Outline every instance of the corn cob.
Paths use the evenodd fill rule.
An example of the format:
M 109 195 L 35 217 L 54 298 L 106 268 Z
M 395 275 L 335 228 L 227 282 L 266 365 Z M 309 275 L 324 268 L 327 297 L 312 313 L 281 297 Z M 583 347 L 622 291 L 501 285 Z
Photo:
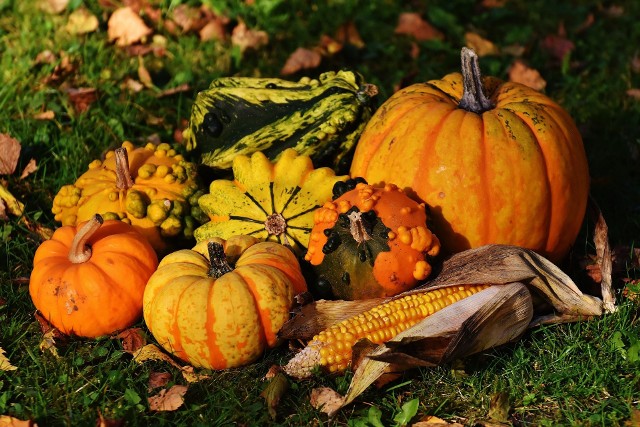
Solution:
M 472 295 L 488 287 L 490 285 L 462 285 L 448 287 L 407 295 L 381 304 L 369 310 L 344 320 L 326 329 L 314 336 L 304 349 L 288 362 L 284 369 L 287 374 L 296 378 L 306 378 L 312 375 L 313 371 L 317 366 L 332 373 L 344 371 L 350 364 L 352 356 L 352 347 L 358 340 L 366 338 L 376 344 L 381 344 L 391 339 L 401 332 L 411 327 L 430 315 L 462 299 Z

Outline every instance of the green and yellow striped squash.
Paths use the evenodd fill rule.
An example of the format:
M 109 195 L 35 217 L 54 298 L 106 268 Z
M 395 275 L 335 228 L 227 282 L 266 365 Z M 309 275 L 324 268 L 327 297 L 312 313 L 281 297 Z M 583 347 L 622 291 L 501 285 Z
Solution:
M 199 93 L 192 107 L 189 126 L 183 134 L 187 150 L 199 150 L 202 163 L 216 169 L 229 170 L 236 155 L 248 155 L 261 150 L 269 159 L 274 160 L 287 148 L 293 148 L 301 154 L 309 155 L 316 166 L 331 166 L 335 171 L 346 170 L 358 138 L 373 113 L 372 99 L 377 93 L 377 87 L 366 83 L 361 75 L 352 71 L 325 72 L 316 79 L 304 77 L 297 82 L 274 78 L 225 77 L 214 80 L 208 89 Z
M 301 257 L 308 247 L 311 230 L 314 224 L 314 211 L 332 199 L 333 185 L 339 181 L 345 181 L 349 176 L 336 176 L 333 170 L 327 167 L 314 168 L 310 157 L 298 154 L 293 148 L 285 149 L 278 161 L 272 162 L 261 152 L 256 152 L 250 156 L 240 155 L 235 158 L 233 164 L 233 180 L 219 179 L 211 182 L 208 194 L 202 195 L 197 201 L 202 210 L 211 220 L 196 229 L 193 234 L 198 242 L 213 238 L 226 239 L 235 235 L 249 235 L 265 241 L 274 241 L 288 246 Z

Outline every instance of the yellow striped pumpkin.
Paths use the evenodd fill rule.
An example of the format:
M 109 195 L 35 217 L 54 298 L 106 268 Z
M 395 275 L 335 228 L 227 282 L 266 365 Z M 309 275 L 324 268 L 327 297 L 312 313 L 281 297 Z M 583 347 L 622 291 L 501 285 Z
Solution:
M 164 257 L 147 284 L 143 300 L 144 319 L 153 336 L 165 350 L 194 366 L 215 369 L 223 369 L 246 365 L 256 360 L 266 349 L 278 345 L 277 333 L 282 325 L 288 320 L 294 297 L 297 293 L 307 290 L 296 256 L 286 247 L 276 242 L 261 242 L 250 236 L 234 236 L 226 240 L 215 238 L 200 242 L 192 249 L 179 250 Z

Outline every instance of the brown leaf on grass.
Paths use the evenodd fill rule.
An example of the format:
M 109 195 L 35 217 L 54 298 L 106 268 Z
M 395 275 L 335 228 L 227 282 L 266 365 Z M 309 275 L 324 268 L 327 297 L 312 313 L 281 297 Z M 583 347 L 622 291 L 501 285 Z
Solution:
M 243 21 L 239 21 L 237 25 L 233 28 L 231 36 L 231 41 L 234 46 L 238 46 L 242 53 L 248 49 L 257 49 L 268 44 L 269 40 L 268 34 L 263 31 L 249 29 Z
M 263 390 L 260 395 L 266 401 L 268 413 L 273 421 L 277 417 L 277 407 L 282 397 L 287 391 L 290 385 L 287 376 L 282 372 L 280 372 L 270 379 L 268 384 Z
M 174 8 L 171 14 L 171 19 L 180 27 L 183 32 L 198 31 L 203 26 L 201 9 L 185 4 L 180 4 Z
M 220 20 L 215 19 L 208 22 L 199 30 L 199 36 L 201 41 L 216 40 L 223 41 L 227 39 L 228 35 L 225 26 L 225 24 Z
M 505 6 L 508 1 L 509 0 L 482 0 L 481 2 L 481 6 L 487 8 L 500 8 Z
M 476 33 L 470 32 L 465 33 L 465 45 L 470 48 L 474 50 L 479 57 L 490 55 L 495 55 L 499 53 L 499 49 L 495 44 Z
M 99 22 L 96 16 L 91 13 L 90 11 L 83 7 L 76 10 L 69 15 L 67 24 L 65 26 L 66 31 L 73 35 L 80 35 L 90 33 L 96 31 L 99 26 Z
M 152 30 L 148 27 L 140 16 L 130 7 L 122 7 L 113 12 L 108 21 L 108 38 L 110 42 L 115 41 L 117 46 L 127 46 L 143 40 L 147 36 L 151 34 Z
M 269 380 L 275 377 L 278 373 L 282 372 L 282 367 L 275 364 L 271 366 L 267 372 L 264 377 L 265 380 Z
M 157 98 L 161 98 L 175 95 L 176 94 L 186 92 L 192 89 L 191 88 L 188 83 L 184 83 L 175 87 L 166 89 L 159 92 L 156 95 Z
M 366 46 L 360 35 L 354 22 L 353 21 L 349 21 L 339 27 L 337 31 L 334 38 L 343 44 L 348 44 L 360 49 Z
M 55 112 L 51 110 L 47 110 L 42 112 L 41 112 L 34 115 L 33 118 L 37 120 L 41 120 L 46 121 L 53 120 L 55 117 Z
M 103 414 L 99 411 L 98 412 L 98 420 L 96 420 L 96 427 L 121 427 L 125 425 L 124 421 L 122 420 L 117 420 L 105 418 Z
M 34 421 L 30 420 L 20 420 L 20 419 L 5 415 L 0 415 L 0 427 L 37 427 L 37 425 Z
M 0 134 L 0 175 L 9 175 L 14 173 L 21 151 L 21 145 L 19 141 L 7 134 Z
M 39 0 L 39 8 L 47 13 L 54 14 L 59 14 L 63 12 L 68 6 L 69 0 Z
M 148 398 L 149 409 L 153 411 L 173 411 L 179 408 L 184 402 L 184 396 L 188 390 L 188 386 L 179 385 L 175 385 L 168 389 L 163 389 L 156 395 Z
M 147 344 L 134 353 L 133 354 L 133 360 L 141 364 L 148 360 L 163 361 L 180 370 L 185 380 L 191 383 L 210 378 L 208 375 L 196 373 L 192 366 L 181 366 L 154 344 Z
M 44 334 L 42 339 L 39 345 L 39 349 L 43 352 L 47 351 L 54 355 L 57 358 L 59 358 L 58 350 L 56 346 L 56 339 L 59 333 L 56 329 L 52 329 Z
M 322 35 L 319 43 L 316 49 L 323 55 L 331 56 L 339 52 L 343 49 L 343 43 L 339 42 L 331 37 L 326 35 Z
M 5 350 L 0 347 L 0 371 L 10 371 L 17 370 L 18 368 L 10 363 L 9 359 L 5 355 Z
M 112 338 L 115 339 L 121 339 L 122 343 L 123 351 L 127 352 L 132 354 L 136 352 L 146 345 L 146 337 L 144 333 L 141 328 L 130 328 L 120 332 Z
M 132 93 L 137 93 L 143 90 L 144 89 L 144 85 L 140 82 L 129 77 L 126 77 L 123 83 L 120 85 L 123 90 L 126 90 Z
M 491 394 L 488 416 L 491 420 L 496 421 L 500 423 L 508 423 L 510 407 L 509 397 L 508 393 L 502 392 Z
M 147 88 L 152 89 L 156 86 L 153 83 L 151 76 L 144 63 L 142 56 L 138 56 L 138 67 L 137 72 L 139 81 Z
M 330 416 L 334 415 L 342 406 L 344 399 L 345 398 L 329 387 L 320 387 L 312 390 L 310 397 L 310 403 L 313 408 L 329 415 Z
M 637 100 L 640 100 L 640 89 L 636 88 L 633 88 L 626 91 L 627 96 L 628 96 Z
M 394 32 L 397 34 L 402 34 L 411 36 L 418 41 L 424 41 L 436 39 L 436 40 L 440 40 L 444 39 L 444 34 L 422 18 L 418 13 L 413 13 L 408 12 L 400 14 L 397 25 Z
M 459 427 L 457 426 L 463 427 L 463 424 L 454 423 L 450 423 L 438 417 L 430 415 L 423 416 L 418 422 L 412 424 L 411 427 L 440 427 L 444 426 L 455 427 Z
M 557 34 L 550 34 L 545 37 L 542 42 L 542 48 L 548 52 L 552 57 L 560 61 L 564 59 L 567 54 L 574 50 L 575 44 L 566 37 L 566 31 L 562 23 L 559 27 Z
M 61 52 L 58 64 L 55 66 L 53 71 L 50 75 L 43 79 L 43 84 L 54 85 L 59 84 L 64 81 L 67 77 L 71 75 L 75 72 L 77 68 L 77 64 L 74 63 L 66 52 Z
M 31 158 L 27 165 L 24 167 L 22 172 L 19 178 L 21 180 L 25 178 L 37 170 L 37 166 L 36 161 L 35 159 Z
M 22 217 L 24 210 L 24 204 L 15 197 L 5 186 L 1 181 L 0 183 L 0 200 L 3 204 L 3 205 L 9 213 L 17 217 Z
M 66 89 L 66 92 L 72 105 L 73 105 L 74 109 L 77 114 L 81 114 L 89 110 L 90 106 L 98 99 L 98 94 L 96 88 L 85 87 L 83 88 L 70 88 Z
M 57 60 L 57 56 L 51 51 L 47 49 L 38 53 L 34 61 L 34 65 L 43 64 L 53 64 Z
M 290 75 L 305 69 L 312 69 L 317 67 L 320 65 L 322 58 L 321 54 L 315 50 L 298 47 L 289 57 L 280 72 L 281 75 Z
M 172 376 L 169 372 L 151 372 L 150 375 L 148 385 L 148 389 L 151 390 L 155 388 L 163 387 L 171 380 Z
M 523 84 L 530 87 L 535 90 L 542 91 L 546 86 L 546 81 L 542 77 L 538 71 L 525 65 L 521 60 L 515 60 L 508 71 L 509 79 L 510 81 Z

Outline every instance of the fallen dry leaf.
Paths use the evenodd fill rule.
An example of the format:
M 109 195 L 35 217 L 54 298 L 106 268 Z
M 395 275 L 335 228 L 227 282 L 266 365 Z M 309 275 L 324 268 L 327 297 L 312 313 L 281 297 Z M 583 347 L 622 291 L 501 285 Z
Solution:
M 130 7 L 122 7 L 113 12 L 108 21 L 108 37 L 109 41 L 116 41 L 116 46 L 127 46 L 143 40 L 147 36 L 151 34 L 152 30 L 148 27 L 140 16 Z
M 640 89 L 636 88 L 633 88 L 626 91 L 626 94 L 632 98 L 639 100 L 640 100 Z
M 121 339 L 122 343 L 123 351 L 133 354 L 142 348 L 146 343 L 146 337 L 144 333 L 141 328 L 129 328 L 117 334 L 113 339 Z
M 440 40 L 444 39 L 444 34 L 422 18 L 419 14 L 407 12 L 400 14 L 397 25 L 394 32 L 397 34 L 402 34 L 411 36 L 418 41 L 423 41 L 436 39 Z
M 281 75 L 290 75 L 305 69 L 312 69 L 317 67 L 321 64 L 322 57 L 320 53 L 314 50 L 298 47 L 289 57 L 280 72 Z
M 99 26 L 99 22 L 96 16 L 91 13 L 90 11 L 85 8 L 79 8 L 69 15 L 67 24 L 65 26 L 65 30 L 71 34 L 78 35 L 90 33 L 96 31 Z
M 98 94 L 95 88 L 86 87 L 84 88 L 69 88 L 65 90 L 73 106 L 76 113 L 81 114 L 87 111 L 90 107 L 98 98 Z
M 450 423 L 438 417 L 429 415 L 423 417 L 417 422 L 412 424 L 411 427 L 438 427 L 447 426 L 451 427 L 462 426 L 462 424 L 454 423 Z
M 523 84 L 539 91 L 543 90 L 546 86 L 546 81 L 542 77 L 538 71 L 525 65 L 521 60 L 515 60 L 508 71 L 509 80 L 514 82 Z
M 4 348 L 3 350 L 0 346 L 0 371 L 10 371 L 17 370 L 18 368 L 10 363 L 9 359 L 4 355 L 5 353 Z
M 19 178 L 21 180 L 25 178 L 37 170 L 37 166 L 36 161 L 35 159 L 31 158 L 27 165 L 24 167 L 22 172 Z
M 508 423 L 510 407 L 509 397 L 508 393 L 504 392 L 500 392 L 493 394 L 490 398 L 490 403 L 489 407 L 488 416 L 491 420 L 501 423 Z
M 550 34 L 543 39 L 542 44 L 542 48 L 548 52 L 551 56 L 560 61 L 562 61 L 565 57 L 568 54 L 575 48 L 575 44 L 564 36 L 557 34 Z
M 6 212 L 7 209 L 4 200 L 0 199 L 0 220 L 5 221 L 9 220 L 9 218 Z
M 10 193 L 8 189 L 0 181 L 0 199 L 3 203 L 9 213 L 17 217 L 21 217 L 24 212 L 24 204 L 17 199 L 14 195 Z
M 199 36 L 201 41 L 215 40 L 219 40 L 221 41 L 226 40 L 227 36 L 225 25 L 219 20 L 211 20 L 204 25 L 199 31 Z
M 196 373 L 192 366 L 181 366 L 168 355 L 162 352 L 162 350 L 153 344 L 147 344 L 134 353 L 133 354 L 133 360 L 138 363 L 142 363 L 148 360 L 163 361 L 168 363 L 174 367 L 180 370 L 185 380 L 191 383 L 210 378 L 208 375 Z
M 233 28 L 231 36 L 231 41 L 234 46 L 238 46 L 242 53 L 248 49 L 257 49 L 268 44 L 269 40 L 268 34 L 263 31 L 253 30 L 249 29 L 243 21 L 239 21 L 237 25 Z
M 156 97 L 159 98 L 170 96 L 172 96 L 176 94 L 186 92 L 192 89 L 191 88 L 188 83 L 184 83 L 175 87 L 166 89 L 161 91 L 156 94 Z
M 45 333 L 39 345 L 39 349 L 43 352 L 49 351 L 52 354 L 57 358 L 59 358 L 58 350 L 56 346 L 56 334 L 59 333 L 56 329 L 52 329 Z
M 52 51 L 48 50 L 44 50 L 37 54 L 35 61 L 34 60 L 35 65 L 42 64 L 53 64 L 57 59 L 57 57 Z
M 105 418 L 103 414 L 98 410 L 98 419 L 96 422 L 96 427 L 121 427 L 125 425 L 123 420 L 117 420 Z
M 185 4 L 180 4 L 174 8 L 170 18 L 181 28 L 183 32 L 196 31 L 203 27 L 201 9 Z
M 149 390 L 156 388 L 163 387 L 171 380 L 172 376 L 169 372 L 151 372 L 150 375 L 148 385 Z
M 20 420 L 20 419 L 5 415 L 0 415 L 0 427 L 37 427 L 37 424 L 31 420 Z
M 505 6 L 508 1 L 509 0 L 482 0 L 481 5 L 482 6 L 486 8 L 500 8 Z
M 340 409 L 345 398 L 329 387 L 320 387 L 312 390 L 310 397 L 310 403 L 313 408 L 331 416 L 336 413 L 338 409 Z
M 41 120 L 45 121 L 52 120 L 55 118 L 55 112 L 51 110 L 47 110 L 42 112 L 41 112 L 34 115 L 33 118 L 37 120 Z
M 260 396 L 264 398 L 267 405 L 268 412 L 272 420 L 275 419 L 277 415 L 276 410 L 281 398 L 289 388 L 290 385 L 287 376 L 282 372 L 280 372 L 270 379 L 268 384 L 261 393 Z
M 137 93 L 143 90 L 144 89 L 144 85 L 140 82 L 129 77 L 126 77 L 124 82 L 120 85 L 123 90 L 127 90 L 132 93 Z
M 156 395 L 148 398 L 149 405 L 149 409 L 153 411 L 173 411 L 179 408 L 184 402 L 184 396 L 188 390 L 188 386 L 178 385 L 173 385 L 169 390 L 163 389 Z
M 495 44 L 476 33 L 470 32 L 465 33 L 465 45 L 469 48 L 473 49 L 479 57 L 490 55 L 495 55 L 499 53 L 499 49 Z
M 591 214 L 595 219 L 595 223 L 593 239 L 596 251 L 597 263 L 600 267 L 601 281 L 600 283 L 603 300 L 603 304 L 605 311 L 610 313 L 616 311 L 615 298 L 612 287 L 612 277 L 613 263 L 611 247 L 609 242 L 608 227 L 601 211 L 595 200 L 590 199 L 589 204 L 589 209 Z
M 138 56 L 138 67 L 137 71 L 139 80 L 145 87 L 150 89 L 154 88 L 154 85 L 151 76 L 149 72 L 145 66 L 142 56 Z
M 11 174 L 15 171 L 21 150 L 21 145 L 19 141 L 7 134 L 0 134 L 0 175 L 7 175 Z
M 63 12 L 68 6 L 69 0 L 40 0 L 39 4 L 39 8 L 47 13 L 55 14 L 59 14 Z
M 326 35 L 322 35 L 319 43 L 316 50 L 319 49 L 322 54 L 330 56 L 335 54 L 341 51 L 343 47 L 343 43 L 341 43 L 330 37 Z
M 360 35 L 353 21 L 349 21 L 338 28 L 335 35 L 335 39 L 344 44 L 349 44 L 358 48 L 362 48 L 366 46 Z
M 43 84 L 59 84 L 63 81 L 69 76 L 73 74 L 77 68 L 77 65 L 74 63 L 66 52 L 62 52 L 60 56 L 59 62 L 54 68 L 54 69 L 50 75 L 43 79 Z

